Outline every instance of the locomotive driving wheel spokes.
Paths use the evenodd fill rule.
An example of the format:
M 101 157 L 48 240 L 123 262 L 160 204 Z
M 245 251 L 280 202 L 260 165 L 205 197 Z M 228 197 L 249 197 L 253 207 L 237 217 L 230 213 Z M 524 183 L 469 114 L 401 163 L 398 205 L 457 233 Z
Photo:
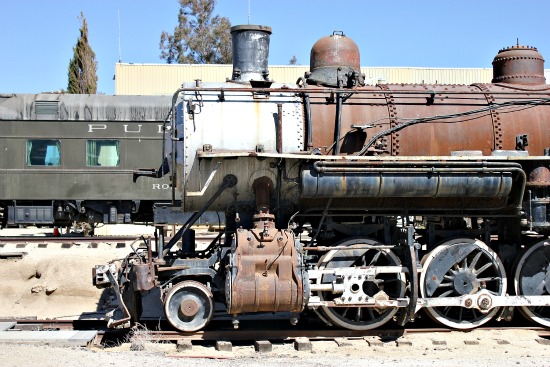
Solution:
M 382 248 L 378 249 L 369 247 L 383 246 L 378 242 L 370 239 L 360 238 L 355 238 L 339 242 L 334 246 L 347 247 L 349 249 L 332 250 L 325 254 L 319 261 L 319 269 L 353 268 L 383 266 L 401 266 L 399 259 L 391 250 Z M 340 327 L 353 330 L 367 330 L 375 328 L 384 324 L 390 320 L 398 310 L 398 308 L 384 308 L 362 307 L 335 307 L 321 306 L 322 313 L 334 324 Z M 352 292 L 356 292 L 374 299 L 389 300 L 403 297 L 405 290 L 405 277 L 402 272 L 388 273 L 379 274 L 373 279 L 361 278 L 350 287 Z M 329 291 L 319 291 L 318 295 L 322 301 L 333 301 L 342 296 Z M 319 281 L 322 284 L 330 284 L 336 280 L 333 274 L 324 274 Z
M 532 296 L 539 296 L 550 295 L 550 240 L 544 240 L 537 243 L 525 251 L 518 263 L 516 269 L 514 279 L 515 290 L 517 295 Z M 529 307 L 520 307 L 521 312 L 528 318 L 547 327 L 550 327 L 550 307 L 540 306 L 533 306 Z
M 204 285 L 195 281 L 184 281 L 177 284 L 169 290 L 164 301 L 164 307 L 166 316 L 168 320 L 176 329 L 187 332 L 200 330 L 208 324 L 212 318 L 214 309 L 213 296 L 210 290 Z
M 474 295 L 481 291 L 497 296 L 504 296 L 506 291 L 506 276 L 504 268 L 498 256 L 486 245 L 478 240 L 462 238 L 448 241 L 438 246 L 423 259 L 423 269 L 420 281 L 421 294 L 423 298 L 450 297 L 458 297 L 466 295 Z M 470 329 L 481 325 L 487 322 L 498 312 L 498 307 L 482 311 L 474 307 L 470 308 L 458 306 L 426 307 L 427 314 L 441 324 L 458 329 Z

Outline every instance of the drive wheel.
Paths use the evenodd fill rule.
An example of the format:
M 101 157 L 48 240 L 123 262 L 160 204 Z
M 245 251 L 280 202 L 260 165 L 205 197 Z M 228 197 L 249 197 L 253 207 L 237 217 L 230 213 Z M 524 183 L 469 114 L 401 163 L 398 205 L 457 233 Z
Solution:
M 334 246 L 347 246 L 349 249 L 332 250 L 325 254 L 318 263 L 319 269 L 326 269 L 350 267 L 395 266 L 401 265 L 398 257 L 390 249 L 364 249 L 365 246 L 380 246 L 384 245 L 372 239 L 360 238 L 344 240 Z M 392 319 L 399 308 L 378 309 L 371 307 L 335 307 L 321 306 L 322 313 L 334 324 L 340 327 L 352 330 L 369 330 L 380 326 Z M 370 297 L 384 297 L 384 299 L 394 299 L 403 297 L 405 290 L 405 277 L 403 273 L 386 273 L 377 275 L 374 281 L 358 281 L 355 285 L 357 292 L 361 292 Z M 341 296 L 328 291 L 319 291 L 318 295 L 322 301 L 331 301 Z M 331 283 L 335 280 L 335 276 L 324 274 L 319 283 Z
M 520 259 L 516 268 L 514 279 L 515 290 L 517 295 L 532 296 L 541 296 L 550 294 L 550 243 L 547 239 L 537 243 L 527 250 Z M 530 307 L 524 306 L 519 308 L 524 316 L 543 326 L 550 327 L 550 307 L 540 306 L 534 306 Z
M 423 298 L 442 297 L 457 297 L 468 294 L 472 295 L 482 290 L 486 290 L 491 294 L 497 296 L 504 296 L 506 292 L 506 277 L 505 270 L 498 256 L 489 247 L 479 240 L 462 238 L 448 241 L 438 246 L 422 260 L 423 268 L 420 281 L 421 294 Z M 438 322 L 446 326 L 457 329 L 471 329 L 486 323 L 498 312 L 498 308 L 489 309 L 488 312 L 482 312 L 476 309 L 453 306 L 447 307 L 429 307 L 425 308 L 429 316 Z

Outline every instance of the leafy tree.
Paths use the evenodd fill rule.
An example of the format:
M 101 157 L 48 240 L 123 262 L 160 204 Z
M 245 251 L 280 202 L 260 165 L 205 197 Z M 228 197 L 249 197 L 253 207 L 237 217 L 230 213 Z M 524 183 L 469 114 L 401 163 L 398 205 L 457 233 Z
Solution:
M 173 35 L 163 31 L 160 38 L 161 59 L 165 59 L 167 63 L 218 64 L 232 63 L 232 50 L 230 30 L 231 24 L 228 18 L 212 14 L 217 0 L 179 0 L 180 6 L 178 18 L 178 24 L 175 28 Z
M 289 61 L 289 65 L 296 65 L 297 63 L 297 59 L 295 55 L 293 55 L 291 59 Z
M 75 46 L 73 48 L 73 57 L 70 61 L 68 71 L 68 84 L 67 93 L 74 94 L 95 94 L 97 91 L 97 63 L 94 52 L 88 42 L 88 25 L 84 14 L 81 12 L 78 18 L 81 24 L 80 35 Z

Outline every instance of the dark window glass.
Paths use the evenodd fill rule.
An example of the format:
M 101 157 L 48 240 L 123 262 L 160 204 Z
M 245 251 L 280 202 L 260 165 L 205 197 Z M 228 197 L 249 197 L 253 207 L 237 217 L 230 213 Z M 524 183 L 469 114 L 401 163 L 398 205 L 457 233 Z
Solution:
M 27 140 L 27 166 L 60 166 L 61 162 L 60 149 L 60 140 Z

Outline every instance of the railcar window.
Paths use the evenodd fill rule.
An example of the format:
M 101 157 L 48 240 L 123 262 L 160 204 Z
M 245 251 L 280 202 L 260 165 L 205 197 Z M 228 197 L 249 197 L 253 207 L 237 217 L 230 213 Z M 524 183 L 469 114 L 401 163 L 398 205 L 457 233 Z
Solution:
M 60 145 L 60 140 L 27 140 L 27 166 L 60 166 L 61 162 Z
M 87 166 L 98 167 L 96 166 L 107 167 L 114 167 L 119 166 L 120 162 L 119 140 L 88 140 L 86 150 L 86 158 Z

